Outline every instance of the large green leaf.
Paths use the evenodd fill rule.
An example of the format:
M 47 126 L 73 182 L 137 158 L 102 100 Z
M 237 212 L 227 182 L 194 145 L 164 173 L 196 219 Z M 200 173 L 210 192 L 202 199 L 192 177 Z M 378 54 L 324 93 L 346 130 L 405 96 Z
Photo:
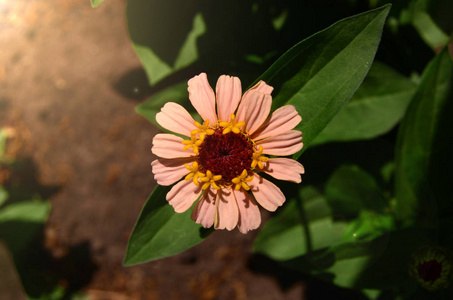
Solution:
M 436 244 L 433 240 L 434 232 L 420 229 L 405 229 L 388 233 L 370 241 L 345 243 L 308 254 L 282 263 L 290 268 L 309 273 L 343 287 L 361 289 L 387 289 L 405 286 L 413 290 L 416 282 L 409 276 L 408 269 L 410 259 L 413 252 L 422 246 Z
M 36 234 L 46 220 L 50 211 L 50 204 L 48 201 L 36 200 L 31 200 L 29 201 L 25 201 L 8 205 L 0 209 L 0 239 L 3 239 L 7 244 L 11 251 L 11 252 L 16 253 L 24 248 L 30 240 L 35 237 Z
M 446 48 L 430 63 L 423 74 L 421 82 L 404 118 L 399 131 L 396 153 L 396 169 L 395 182 L 398 217 L 402 220 L 410 223 L 416 216 L 423 217 L 423 221 L 430 223 L 437 218 L 437 209 L 433 193 L 439 193 L 431 188 L 432 182 L 440 181 L 447 185 L 448 179 L 444 178 L 451 170 L 447 171 L 446 167 L 452 164 L 451 153 L 447 153 L 442 149 L 451 149 L 449 142 L 452 138 L 451 129 L 442 124 L 451 124 L 452 100 L 453 63 Z M 437 197 L 438 201 L 447 202 L 450 195 L 445 194 L 446 200 L 441 196 Z M 435 161 L 439 162 L 433 165 Z
M 411 81 L 405 77 L 399 74 L 389 67 L 381 63 L 375 62 L 372 66 L 368 74 L 363 83 L 352 98 L 345 106 L 332 120 L 322 132 L 317 136 L 311 145 L 337 141 L 350 141 L 355 140 L 370 139 L 385 133 L 392 129 L 402 118 L 409 103 L 415 91 L 416 85 Z
M 124 265 L 133 265 L 177 254 L 199 243 L 205 239 L 210 231 L 206 230 L 196 223 L 190 218 L 191 209 L 181 214 L 175 213 L 173 207 L 169 205 L 165 198 L 171 187 L 157 186 L 145 204 L 133 231 L 130 237 L 124 263 Z
M 358 216 L 360 212 L 364 209 L 372 210 L 378 212 L 382 212 L 387 205 L 387 202 L 379 186 L 374 178 L 368 173 L 355 165 L 343 165 L 333 173 L 326 184 L 325 191 L 327 200 L 334 211 L 334 215 L 343 218 L 350 218 Z
M 289 50 L 272 65 L 260 78 L 275 88 L 273 104 L 273 109 L 286 104 L 294 105 L 304 120 L 296 127 L 303 132 L 305 146 L 309 145 L 353 95 L 362 82 L 372 64 L 381 36 L 384 23 L 391 6 L 388 5 L 341 21 L 299 43 Z M 300 152 L 295 155 L 296 159 L 302 152 Z

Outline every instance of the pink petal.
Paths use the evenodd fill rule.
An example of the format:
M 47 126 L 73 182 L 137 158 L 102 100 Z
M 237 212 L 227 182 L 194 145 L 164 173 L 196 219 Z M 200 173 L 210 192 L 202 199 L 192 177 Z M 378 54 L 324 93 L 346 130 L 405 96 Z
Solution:
M 260 80 L 257 84 L 245 92 L 243 96 L 243 100 L 248 98 L 249 94 L 252 92 L 258 91 L 259 92 L 268 95 L 270 95 L 273 90 L 273 87 L 270 86 L 265 83 L 264 81 Z
M 294 106 L 290 105 L 286 105 L 281 107 L 272 113 L 272 114 L 263 124 L 252 136 L 252 139 L 257 140 L 265 138 L 279 135 L 293 129 L 293 128 L 299 124 L 302 119 L 296 110 Z
M 167 193 L 166 198 L 170 205 L 172 205 L 176 213 L 180 213 L 184 212 L 192 206 L 192 205 L 197 199 L 200 195 L 202 190 L 200 186 L 196 186 L 191 180 L 185 181 L 186 180 L 181 180 Z
M 239 211 L 239 217 L 238 228 L 241 233 L 245 234 L 249 231 L 258 228 L 261 222 L 261 215 L 258 207 L 255 201 L 247 192 L 242 189 L 238 191 L 232 189 L 235 196 Z
M 160 158 L 155 160 L 151 163 L 152 169 L 153 175 L 154 173 L 154 178 L 159 185 L 167 186 L 172 184 L 176 182 L 184 176 L 188 174 L 189 172 L 185 166 L 185 164 L 189 164 L 195 160 L 193 158 L 189 158 L 171 159 Z
M 285 156 L 294 154 L 301 150 L 303 146 L 302 139 L 302 134 L 300 131 L 292 130 L 283 134 L 262 140 L 256 142 L 257 145 L 263 146 L 263 153 L 265 154 L 272 155 Z
M 214 223 L 216 207 L 215 202 L 217 191 L 213 189 L 209 188 L 203 193 L 201 198 L 195 207 L 192 213 L 192 218 L 196 223 L 200 224 L 204 227 L 207 228 L 211 227 Z
M 264 162 L 264 167 L 263 171 L 277 179 L 282 180 L 291 181 L 296 183 L 300 183 L 302 181 L 301 174 L 304 174 L 304 167 L 297 161 L 292 159 L 284 158 L 269 158 L 268 162 Z
M 249 93 L 247 98 L 242 100 L 239 106 L 237 116 L 237 121 L 246 121 L 245 129 L 251 134 L 252 134 L 261 126 L 268 116 L 271 108 L 272 100 L 272 96 L 255 91 L 250 93 Z
M 181 134 L 190 137 L 191 130 L 196 129 L 193 118 L 190 115 L 185 108 L 178 104 L 173 102 L 167 102 L 162 108 L 160 112 L 156 114 L 156 122 L 164 128 L 173 132 Z
M 187 151 L 183 151 L 184 145 L 182 144 L 183 138 L 179 137 L 172 134 L 161 134 L 163 133 L 155 135 L 153 139 L 153 146 L 151 150 L 153 154 L 162 158 L 174 158 L 187 157 L 194 156 L 193 149 L 188 149 Z
M 241 83 L 238 77 L 232 77 L 225 75 L 221 75 L 218 80 L 216 87 L 217 111 L 219 120 L 224 121 L 230 122 L 231 114 L 234 113 L 241 98 L 242 92 Z
M 252 180 L 249 185 L 257 202 L 264 208 L 269 211 L 274 211 L 285 202 L 285 196 L 278 187 L 274 184 L 255 173 Z
M 237 203 L 231 188 L 222 188 L 217 194 L 216 205 L 217 209 L 216 210 L 216 215 L 217 221 L 215 225 L 215 229 L 226 229 L 230 231 L 236 227 L 238 222 L 239 214 Z
M 188 86 L 189 98 L 193 106 L 204 120 L 209 120 L 211 125 L 217 122 L 217 118 L 215 110 L 215 97 L 214 92 L 208 82 L 206 73 L 202 73 L 192 78 L 188 82 Z

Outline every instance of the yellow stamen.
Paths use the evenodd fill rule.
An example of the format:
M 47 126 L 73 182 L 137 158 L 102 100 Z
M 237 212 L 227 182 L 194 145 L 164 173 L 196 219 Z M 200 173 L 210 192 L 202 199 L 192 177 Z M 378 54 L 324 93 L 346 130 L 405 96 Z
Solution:
M 238 177 L 232 179 L 232 183 L 236 184 L 235 185 L 235 190 L 238 191 L 242 186 L 246 191 L 250 190 L 250 188 L 248 184 L 247 183 L 253 180 L 253 176 L 251 176 L 247 178 L 248 174 L 247 170 L 245 168 Z
M 201 134 L 200 135 L 200 139 L 204 139 L 205 135 L 210 135 L 214 134 L 215 131 L 213 129 L 209 128 L 209 121 L 208 119 L 204 121 L 203 125 L 198 122 L 194 121 L 195 126 L 198 128 L 191 131 L 191 135 Z
M 200 181 L 204 183 L 202 187 L 203 190 L 205 190 L 210 186 L 215 189 L 218 190 L 220 190 L 220 188 L 215 182 L 221 179 L 223 177 L 220 175 L 213 175 L 211 171 L 208 170 L 205 177 L 200 178 Z
M 182 143 L 183 144 L 185 145 L 183 149 L 183 151 L 185 151 L 191 148 L 193 148 L 193 152 L 196 154 L 198 154 L 199 153 L 198 148 L 202 143 L 204 140 L 204 136 L 200 135 L 200 137 L 198 140 L 196 136 L 197 135 L 191 134 L 191 139 L 189 140 L 183 140 Z
M 219 123 L 219 126 L 223 127 L 224 129 L 222 133 L 225 134 L 226 134 L 232 131 L 233 132 L 237 134 L 241 133 L 241 129 L 245 124 L 245 122 L 243 121 L 236 123 L 235 116 L 232 112 L 230 122 L 227 122 L 223 121 Z
M 202 177 L 205 177 L 205 174 L 200 172 L 199 171 L 199 167 L 197 161 L 193 162 L 192 166 L 190 166 L 187 164 L 185 164 L 186 169 L 190 171 L 190 172 L 185 178 L 186 181 L 193 179 L 193 183 L 197 186 L 199 186 L 199 182 L 198 179 Z
M 253 153 L 252 159 L 253 159 L 251 166 L 253 168 L 255 168 L 258 164 L 258 168 L 260 169 L 264 169 L 264 167 L 263 162 L 267 162 L 269 159 L 268 157 L 264 156 L 262 156 L 263 150 L 263 148 L 260 144 L 258 152 Z

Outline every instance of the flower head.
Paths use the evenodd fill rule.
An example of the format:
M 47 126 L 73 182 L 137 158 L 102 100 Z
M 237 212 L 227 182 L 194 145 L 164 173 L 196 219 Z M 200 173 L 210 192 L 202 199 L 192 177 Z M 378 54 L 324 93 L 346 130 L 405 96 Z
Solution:
M 172 102 L 166 103 L 156 117 L 157 122 L 166 129 L 188 138 L 184 139 L 172 134 L 158 134 L 154 137 L 152 151 L 159 158 L 152 162 L 153 172 L 159 185 L 174 185 L 166 197 L 175 210 L 180 213 L 188 209 L 199 199 L 192 213 L 192 219 L 206 228 L 214 225 L 215 229 L 223 229 L 232 230 L 237 226 L 240 232 L 245 233 L 258 227 L 262 221 L 257 203 L 269 211 L 274 211 L 285 202 L 285 197 L 278 187 L 258 174 L 264 172 L 277 179 L 300 183 L 304 168 L 300 163 L 292 159 L 268 157 L 292 155 L 302 149 L 302 133 L 293 129 L 302 119 L 292 105 L 283 106 L 269 115 L 272 102 L 272 87 L 261 81 L 242 95 L 241 83 L 238 78 L 223 75 L 217 80 L 216 95 L 209 84 L 205 72 L 188 80 L 189 100 L 203 119 L 203 124 L 194 121 L 190 114 L 180 105 Z
M 419 282 L 421 286 L 429 291 L 435 291 L 439 289 L 447 287 L 452 277 L 452 258 L 450 253 L 444 248 L 433 246 L 426 246 L 419 249 L 413 253 L 409 273 Z

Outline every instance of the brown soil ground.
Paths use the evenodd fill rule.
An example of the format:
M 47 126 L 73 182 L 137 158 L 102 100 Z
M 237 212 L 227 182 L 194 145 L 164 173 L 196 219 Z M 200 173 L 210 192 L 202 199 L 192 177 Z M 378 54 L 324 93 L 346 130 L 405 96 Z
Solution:
M 67 0 L 1 0 L 0 5 L 0 89 L 0 126 L 12 128 L 14 134 L 8 151 L 17 158 L 27 160 L 36 184 L 47 189 L 52 206 L 52 211 L 43 234 L 44 248 L 55 261 L 65 263 L 69 270 L 62 273 L 61 284 L 84 291 L 93 299 L 303 299 L 306 292 L 305 286 L 299 275 L 283 272 L 264 259 L 251 254 L 252 243 L 258 231 L 243 236 L 236 230 L 232 232 L 217 232 L 201 244 L 177 256 L 133 267 L 123 267 L 122 263 L 129 235 L 144 203 L 155 185 L 149 164 L 154 158 L 150 151 L 153 136 L 158 130 L 134 111 L 134 107 L 148 97 L 143 70 L 129 40 L 126 26 L 124 1 L 109 0 L 96 9 L 91 8 L 89 1 Z M 311 283 L 313 288 L 320 283 Z

